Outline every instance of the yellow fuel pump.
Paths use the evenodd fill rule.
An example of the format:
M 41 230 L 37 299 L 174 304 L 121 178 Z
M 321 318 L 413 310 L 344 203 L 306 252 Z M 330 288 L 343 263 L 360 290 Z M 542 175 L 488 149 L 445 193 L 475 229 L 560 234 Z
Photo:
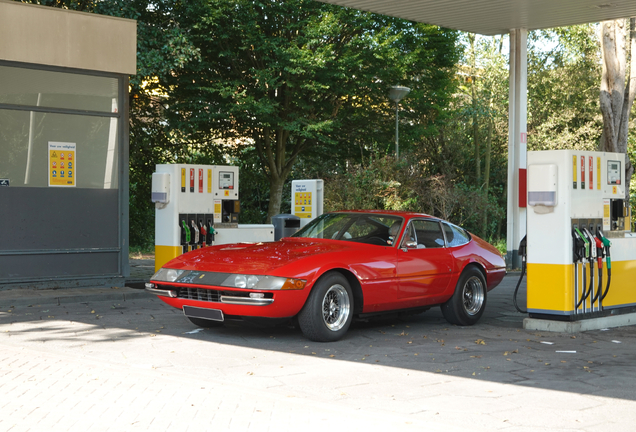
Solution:
M 624 154 L 567 150 L 528 152 L 527 272 L 527 310 L 530 319 L 524 322 L 525 328 L 535 328 L 536 320 L 546 320 L 567 322 L 586 321 L 586 329 L 594 328 L 594 319 L 622 315 L 631 323 L 636 323 L 636 290 L 633 282 L 636 278 L 636 234 L 630 231 L 630 208 L 624 200 L 625 195 Z M 605 319 L 597 320 L 599 328 L 613 326 Z M 537 329 L 547 329 L 540 325 Z

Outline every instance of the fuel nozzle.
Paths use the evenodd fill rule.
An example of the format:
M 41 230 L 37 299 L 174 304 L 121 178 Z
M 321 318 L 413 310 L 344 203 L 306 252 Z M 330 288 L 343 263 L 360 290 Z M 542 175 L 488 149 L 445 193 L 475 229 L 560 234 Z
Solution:
M 607 274 L 608 276 L 606 288 L 601 297 L 601 303 L 608 294 L 611 283 L 611 255 L 610 257 L 611 242 L 603 235 L 602 231 L 599 230 L 597 234 L 599 236 L 602 243 L 604 247 L 605 254 L 605 258 L 607 269 Z
M 604 252 L 603 243 L 599 238 L 598 235 L 593 237 L 595 243 L 598 268 L 602 269 L 603 266 L 602 261 L 604 256 Z
M 585 242 L 581 235 L 580 231 L 575 227 L 574 227 L 572 231 L 573 241 L 573 262 L 578 262 L 582 261 L 585 255 Z
M 588 258 L 590 255 L 590 243 L 586 235 L 577 228 L 575 226 L 574 231 L 578 234 L 578 238 L 579 238 L 583 241 L 583 245 L 580 251 L 580 252 L 582 252 L 581 258 L 581 262 L 584 258 Z
M 192 244 L 193 244 L 193 249 L 196 249 L 199 242 L 199 229 L 197 223 L 196 224 L 195 220 L 191 220 L 191 225 L 194 236 Z
M 588 257 L 591 261 L 595 260 L 597 255 L 595 245 L 595 238 L 593 234 L 586 228 L 584 228 L 583 231 L 587 237 L 589 242 L 589 253 Z
M 606 238 L 600 229 L 597 234 L 597 235 L 603 244 L 605 248 L 607 253 L 608 253 L 611 243 L 607 237 Z
M 191 240 L 191 235 L 190 230 L 187 224 L 186 220 L 181 220 L 181 227 L 184 235 L 182 237 L 182 241 L 183 253 L 184 253 L 188 252 L 188 248 Z

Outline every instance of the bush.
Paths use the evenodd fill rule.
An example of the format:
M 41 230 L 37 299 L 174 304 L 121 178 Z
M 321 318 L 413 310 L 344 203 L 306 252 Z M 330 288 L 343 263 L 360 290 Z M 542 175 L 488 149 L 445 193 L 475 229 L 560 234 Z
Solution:
M 425 176 L 424 162 L 417 160 L 411 155 L 405 155 L 400 161 L 388 155 L 371 160 L 367 165 L 351 165 L 344 174 L 325 179 L 325 210 L 369 209 L 398 210 L 420 212 L 441 218 L 462 226 L 474 233 L 488 239 L 496 238 L 497 230 L 506 212 L 495 199 L 495 194 L 487 194 L 480 189 L 444 175 Z

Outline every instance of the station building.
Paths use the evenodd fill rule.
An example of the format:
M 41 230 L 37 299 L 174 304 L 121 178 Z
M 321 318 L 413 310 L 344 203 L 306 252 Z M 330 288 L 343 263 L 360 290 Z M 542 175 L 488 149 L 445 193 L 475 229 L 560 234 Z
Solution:
M 128 249 L 128 98 L 129 76 L 136 73 L 136 21 L 0 0 L 0 290 L 18 287 L 122 286 L 129 272 Z

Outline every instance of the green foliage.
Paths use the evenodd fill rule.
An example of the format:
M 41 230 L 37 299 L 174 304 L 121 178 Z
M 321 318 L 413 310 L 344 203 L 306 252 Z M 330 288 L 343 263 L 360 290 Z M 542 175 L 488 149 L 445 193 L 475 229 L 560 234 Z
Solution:
M 396 161 L 394 157 L 378 155 L 366 165 L 351 165 L 346 172 L 325 180 L 325 210 L 370 209 L 400 210 L 422 212 L 445 219 L 462 226 L 470 231 L 486 238 L 496 237 L 499 223 L 503 218 L 503 209 L 496 203 L 495 194 L 488 196 L 481 190 L 443 175 L 425 175 L 426 163 L 414 154 L 410 153 Z M 491 222 L 487 227 L 482 226 L 482 217 L 485 212 Z
M 599 86 L 601 73 L 600 58 L 600 50 L 595 23 L 575 26 L 531 32 L 529 36 L 528 67 L 528 150 L 569 149 L 596 150 L 602 130 L 602 120 L 599 107 Z M 558 42 L 551 49 L 542 50 L 538 47 L 554 41 Z
M 189 39 L 201 57 L 172 70 L 170 76 L 161 79 L 163 88 L 168 89 L 167 122 L 193 142 L 210 142 L 214 137 L 254 149 L 259 161 L 258 165 L 270 182 L 269 216 L 279 212 L 282 188 L 299 157 L 322 157 L 326 154 L 339 159 L 357 159 L 376 144 L 384 146 L 393 139 L 393 107 L 387 98 L 388 87 L 398 83 L 412 87 L 412 95 L 404 105 L 405 118 L 414 126 L 403 135 L 406 146 L 418 136 L 435 130 L 435 125 L 452 93 L 452 69 L 457 58 L 455 46 L 456 32 L 307 0 L 269 1 L 265 2 L 216 0 L 187 2 L 177 18 L 180 27 L 189 29 Z M 245 155 L 240 148 L 236 154 Z
M 508 69 L 507 36 L 474 37 L 453 31 L 308 0 L 265 1 L 235 0 L 38 0 L 39 4 L 136 19 L 138 23 L 138 74 L 130 79 L 130 243 L 144 248 L 153 243 L 154 210 L 149 200 L 151 175 L 157 163 L 189 162 L 239 165 L 241 176 L 242 223 L 264 223 L 269 215 L 290 210 L 290 178 L 325 178 L 326 209 L 377 208 L 421 211 L 450 220 L 494 241 L 505 233 L 508 127 Z M 600 78 L 600 52 L 594 24 L 530 32 L 528 50 L 528 150 L 569 148 L 595 150 L 603 124 L 598 107 L 598 85 Z M 407 85 L 413 91 L 400 102 L 400 162 L 389 156 L 394 150 L 395 105 L 386 98 L 391 85 Z M 634 153 L 635 133 L 630 132 L 630 154 Z

